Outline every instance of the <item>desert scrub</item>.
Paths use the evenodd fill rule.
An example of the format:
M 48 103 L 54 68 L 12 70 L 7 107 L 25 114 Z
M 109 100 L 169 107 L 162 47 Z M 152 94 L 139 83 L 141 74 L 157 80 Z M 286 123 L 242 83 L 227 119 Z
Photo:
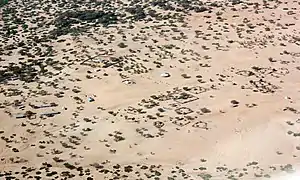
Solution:
M 211 175 L 206 173 L 199 174 L 199 176 L 204 180 L 209 180 L 213 177 Z
M 118 44 L 118 47 L 122 48 L 126 48 L 128 46 L 122 42 Z

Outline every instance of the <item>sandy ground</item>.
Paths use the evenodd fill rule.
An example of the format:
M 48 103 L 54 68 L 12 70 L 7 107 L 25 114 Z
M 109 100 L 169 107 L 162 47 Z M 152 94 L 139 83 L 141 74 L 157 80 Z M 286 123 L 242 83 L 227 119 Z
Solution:
M 297 171 L 300 160 L 300 51 L 300 24 L 299 20 L 300 6 L 298 1 L 242 1 L 232 6 L 232 2 L 216 1 L 220 6 L 210 5 L 211 1 L 207 1 L 211 11 L 185 13 L 181 22 L 177 18 L 158 21 L 137 21 L 113 24 L 108 27 L 99 26 L 89 26 L 88 30 L 80 34 L 61 34 L 55 40 L 32 42 L 49 34 L 56 28 L 54 21 L 59 13 L 69 8 L 55 3 L 49 5 L 48 1 L 37 4 L 24 5 L 17 0 L 0 9 L 7 14 L 2 16 L 0 51 L 1 79 L 0 90 L 0 178 L 31 179 L 110 179 L 215 180 L 286 179 L 297 178 Z M 9 27 L 13 29 L 8 19 L 21 17 L 31 30 L 27 31 L 22 25 L 17 25 L 17 34 L 8 35 Z M 32 82 L 21 78 L 35 72 Z M 19 7 L 18 12 L 10 13 L 9 8 Z M 51 54 L 41 55 L 50 48 Z M 116 1 L 115 7 L 121 6 L 122 2 Z M 86 9 L 85 3 L 76 9 Z M 158 9 L 162 14 L 169 12 Z M 22 50 L 26 49 L 27 54 L 22 54 Z M 31 17 L 23 12 L 31 12 Z M 77 2 L 69 1 L 70 6 Z M 14 64 L 22 69 L 18 71 Z M 43 113 L 55 113 L 48 116 Z

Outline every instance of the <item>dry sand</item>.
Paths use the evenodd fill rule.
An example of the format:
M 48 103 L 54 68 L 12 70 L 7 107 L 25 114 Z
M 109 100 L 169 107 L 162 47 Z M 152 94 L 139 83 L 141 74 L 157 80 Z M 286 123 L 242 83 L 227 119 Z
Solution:
M 241 180 L 279 178 L 283 175 L 295 172 L 300 162 L 300 33 L 300 2 L 291 0 L 253 1 L 158 1 L 64 1 L 60 0 L 23 2 L 15 0 L 1 8 L 0 67 L 0 179 L 107 179 L 216 180 Z

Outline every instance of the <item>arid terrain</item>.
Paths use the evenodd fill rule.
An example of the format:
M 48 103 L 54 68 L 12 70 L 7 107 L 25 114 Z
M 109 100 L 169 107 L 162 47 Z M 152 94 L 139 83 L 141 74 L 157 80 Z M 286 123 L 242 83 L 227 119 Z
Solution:
M 0 179 L 23 179 L 150 180 L 236 180 L 273 179 L 296 172 L 300 162 L 300 0 L 219 0 L 215 1 L 173 0 L 38 0 L 12 0 L 0 8 Z

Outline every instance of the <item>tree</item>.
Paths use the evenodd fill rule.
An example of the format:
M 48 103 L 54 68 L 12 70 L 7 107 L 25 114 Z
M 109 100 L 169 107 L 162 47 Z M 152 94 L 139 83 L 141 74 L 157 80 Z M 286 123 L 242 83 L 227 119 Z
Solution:
M 0 7 L 1 7 L 8 3 L 8 0 L 0 0 Z

